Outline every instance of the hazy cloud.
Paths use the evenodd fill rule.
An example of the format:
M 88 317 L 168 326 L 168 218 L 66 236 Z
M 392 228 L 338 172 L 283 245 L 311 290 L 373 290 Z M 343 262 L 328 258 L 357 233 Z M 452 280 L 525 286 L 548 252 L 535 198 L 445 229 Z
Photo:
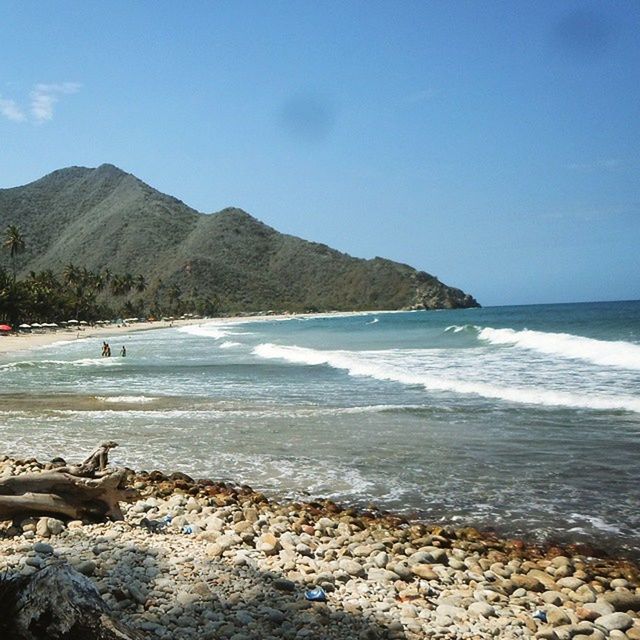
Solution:
M 0 96 L 0 114 L 1 114 L 8 119 L 16 122 L 20 122 L 25 120 L 26 118 L 25 114 L 21 108 L 17 104 L 14 100 L 9 99 L 5 99 Z
M 73 82 L 65 82 L 58 84 L 37 84 L 31 93 L 31 100 L 30 111 L 33 118 L 36 122 L 50 121 L 53 117 L 54 107 L 59 100 L 61 95 L 76 93 L 80 88 L 80 84 Z

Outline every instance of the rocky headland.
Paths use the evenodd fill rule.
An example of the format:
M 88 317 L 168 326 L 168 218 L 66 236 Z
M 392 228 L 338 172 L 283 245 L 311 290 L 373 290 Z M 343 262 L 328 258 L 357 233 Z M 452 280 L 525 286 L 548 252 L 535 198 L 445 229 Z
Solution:
M 124 522 L 93 523 L 44 517 L 3 523 L 0 533 L 0 571 L 10 575 L 32 576 L 53 563 L 66 562 L 92 581 L 115 619 L 147 638 L 172 639 L 376 639 L 523 639 L 570 640 L 640 640 L 640 569 L 630 560 L 593 557 L 580 548 L 541 547 L 484 534 L 472 528 L 430 526 L 375 511 L 358 511 L 323 500 L 300 503 L 275 502 L 248 487 L 191 478 L 183 474 L 142 473 L 130 477 L 140 498 L 124 506 Z M 0 458 L 0 477 L 53 468 L 51 463 Z

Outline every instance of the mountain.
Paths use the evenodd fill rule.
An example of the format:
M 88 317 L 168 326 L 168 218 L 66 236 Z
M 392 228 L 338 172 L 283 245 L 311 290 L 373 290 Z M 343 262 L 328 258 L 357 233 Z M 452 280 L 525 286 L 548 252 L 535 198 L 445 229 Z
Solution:
M 132 175 L 106 163 L 96 168 L 72 167 L 59 170 L 24 186 L 0 190 L 0 230 L 15 223 L 25 238 L 26 250 L 18 256 L 19 276 L 48 269 L 59 273 L 70 262 L 93 271 L 107 268 L 114 273 L 143 274 L 149 285 L 141 296 L 147 304 L 169 295 L 213 299 L 221 312 L 280 310 L 340 310 L 420 308 L 454 308 L 480 306 L 471 295 L 447 286 L 434 277 L 405 265 L 377 257 L 371 260 L 355 258 L 317 243 L 280 233 L 240 209 L 228 208 L 213 214 L 202 214 L 175 198 L 161 193 Z M 0 266 L 9 267 L 9 254 L 0 250 Z

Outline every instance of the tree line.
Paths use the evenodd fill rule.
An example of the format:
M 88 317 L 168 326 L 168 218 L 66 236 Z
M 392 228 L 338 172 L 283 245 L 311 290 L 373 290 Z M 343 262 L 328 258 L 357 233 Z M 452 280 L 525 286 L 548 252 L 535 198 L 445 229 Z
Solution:
M 161 281 L 157 282 L 152 293 L 152 299 L 149 303 L 141 294 L 149 287 L 144 274 L 112 273 L 108 268 L 92 271 L 71 262 L 66 265 L 59 275 L 49 269 L 38 272 L 32 271 L 24 278 L 18 280 L 16 264 L 18 257 L 26 248 L 25 239 L 16 225 L 9 225 L 4 234 L 3 248 L 10 252 L 11 272 L 0 266 L 0 321 L 16 326 L 20 323 L 49 322 L 71 319 L 84 320 L 91 323 L 99 319 L 111 319 L 120 317 L 178 315 L 189 312 L 196 312 L 209 315 L 215 312 L 215 301 L 186 296 L 177 284 L 165 284 Z

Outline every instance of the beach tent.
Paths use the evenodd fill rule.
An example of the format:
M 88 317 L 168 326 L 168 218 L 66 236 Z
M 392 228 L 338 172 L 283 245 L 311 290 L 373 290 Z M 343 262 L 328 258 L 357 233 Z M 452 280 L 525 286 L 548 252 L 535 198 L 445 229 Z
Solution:
M 0 324 L 0 332 L 8 332 L 12 330 L 12 327 L 6 324 Z

